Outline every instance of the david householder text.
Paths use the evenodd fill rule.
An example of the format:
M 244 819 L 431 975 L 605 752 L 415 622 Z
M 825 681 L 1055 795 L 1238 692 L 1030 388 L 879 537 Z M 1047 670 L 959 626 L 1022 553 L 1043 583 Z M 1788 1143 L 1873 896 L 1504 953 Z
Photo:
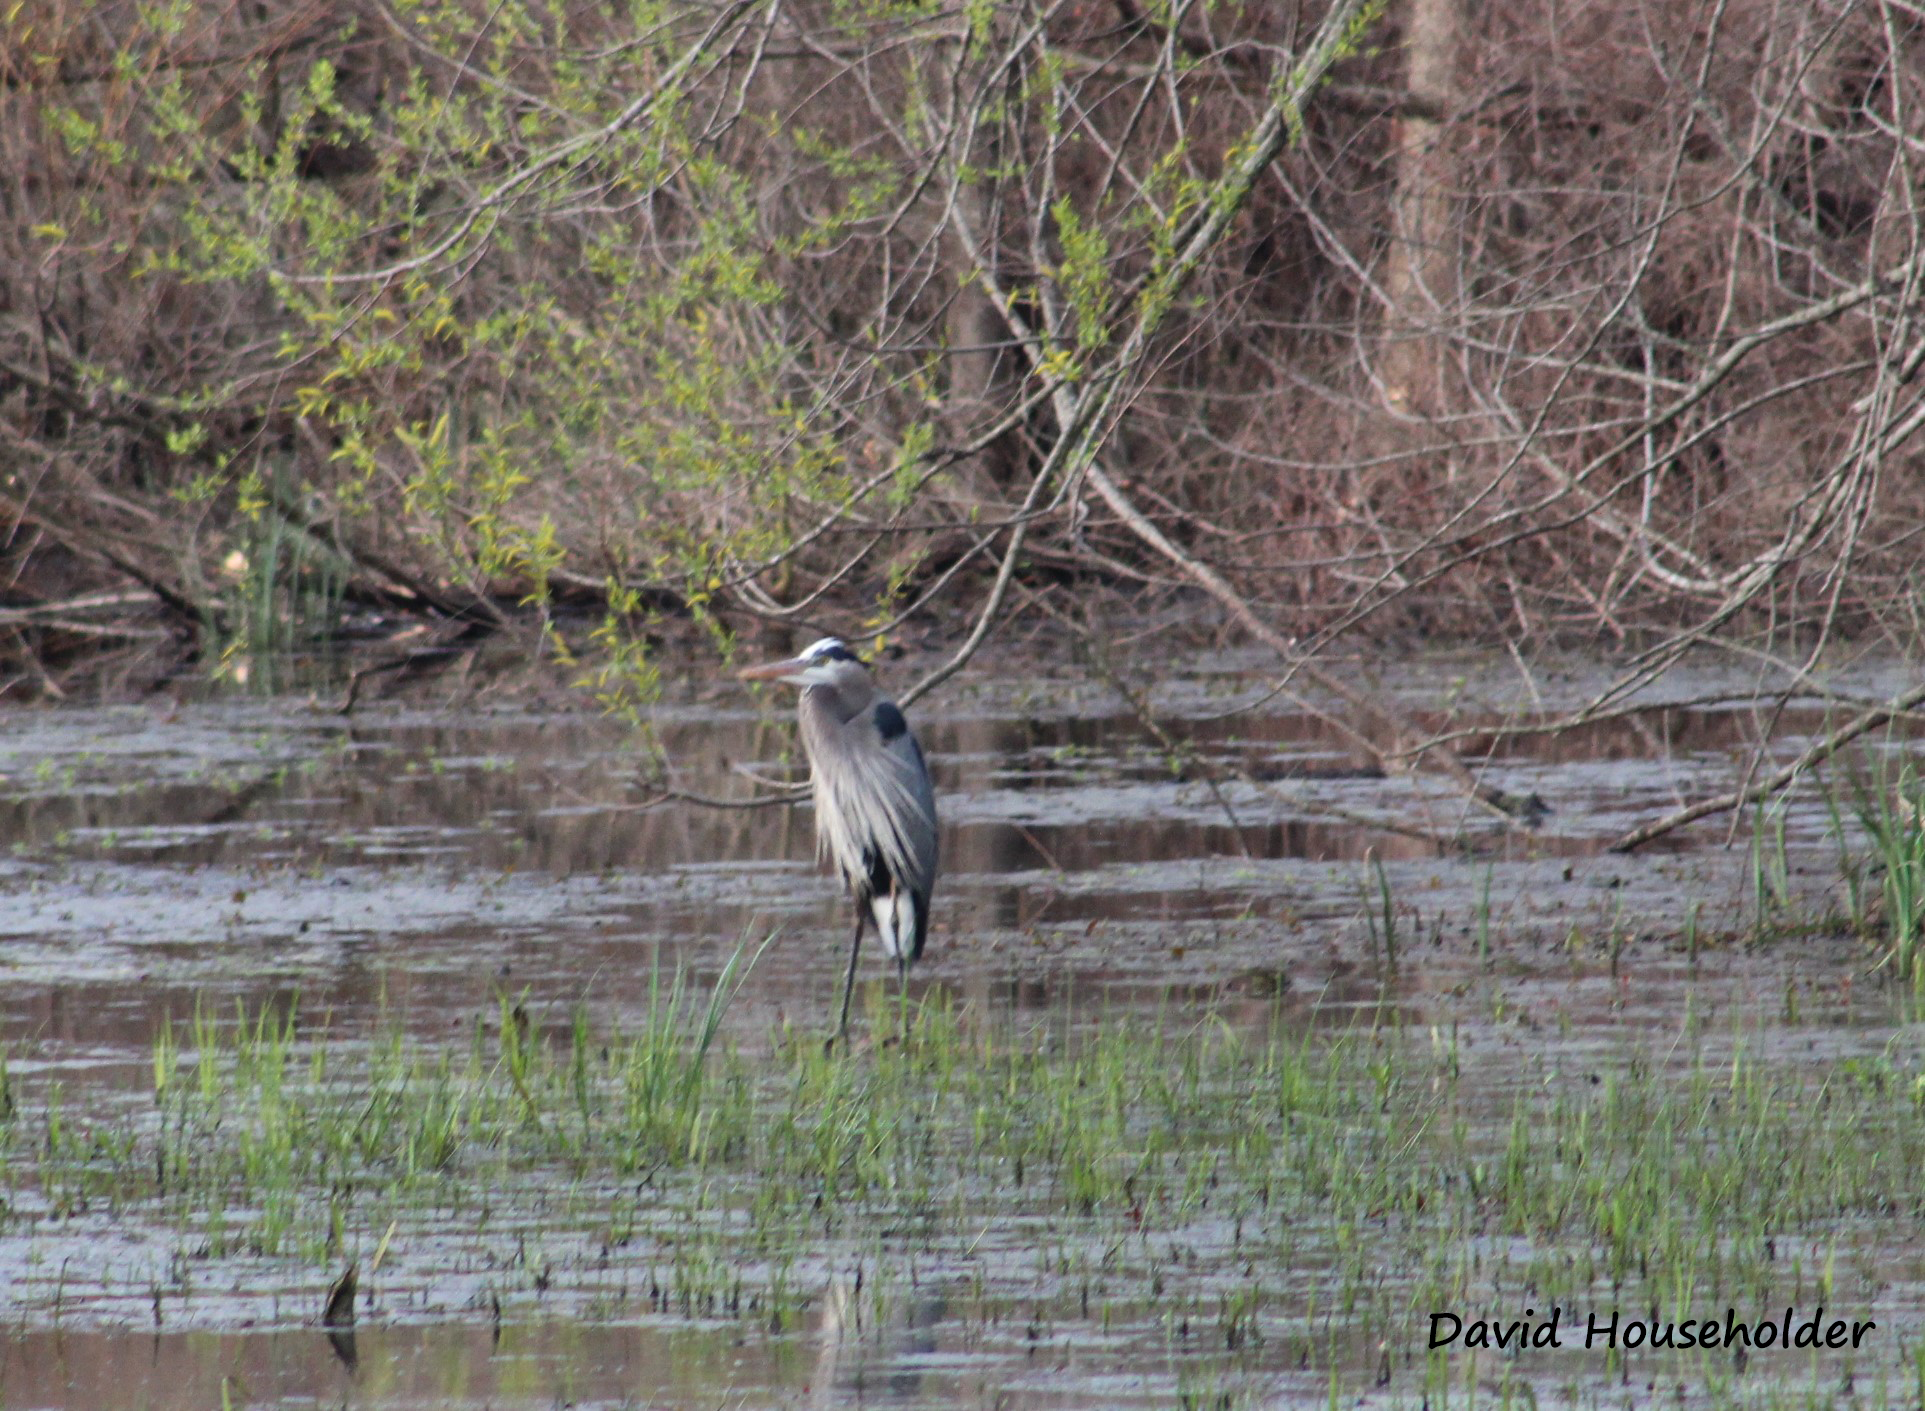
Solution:
M 1810 1317 L 1800 1320 L 1794 1308 L 1787 1307 L 1781 1319 L 1740 1320 L 1734 1307 L 1722 1318 L 1671 1320 L 1625 1318 L 1614 1308 L 1605 1317 L 1593 1312 L 1586 1317 L 1582 1346 L 1587 1349 L 1747 1348 L 1756 1349 L 1858 1348 L 1865 1337 L 1877 1328 L 1876 1320 L 1825 1320 L 1822 1304 Z M 1527 1308 L 1522 1318 L 1506 1321 L 1487 1319 L 1465 1320 L 1450 1311 L 1430 1314 L 1430 1350 L 1457 1344 L 1467 1348 L 1578 1347 L 1574 1326 L 1568 1345 L 1561 1328 L 1562 1306 L 1553 1306 L 1548 1318 L 1539 1320 L 1535 1308 Z

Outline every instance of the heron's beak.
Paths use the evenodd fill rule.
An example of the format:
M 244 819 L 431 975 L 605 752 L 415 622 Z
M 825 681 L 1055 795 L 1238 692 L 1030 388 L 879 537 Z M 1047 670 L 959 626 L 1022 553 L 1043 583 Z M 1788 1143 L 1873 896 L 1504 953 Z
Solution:
M 740 680 L 780 680 L 800 676 L 811 663 L 805 658 L 797 657 L 740 669 L 737 674 Z

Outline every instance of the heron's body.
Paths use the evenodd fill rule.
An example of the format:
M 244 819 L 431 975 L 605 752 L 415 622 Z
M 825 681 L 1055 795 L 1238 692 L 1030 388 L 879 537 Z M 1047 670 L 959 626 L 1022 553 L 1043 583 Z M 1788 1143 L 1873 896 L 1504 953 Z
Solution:
M 833 862 L 851 893 L 857 913 L 838 1033 L 844 1032 L 862 931 L 873 922 L 882 946 L 903 971 L 922 955 L 927 937 L 930 902 L 938 865 L 937 823 L 932 782 L 919 745 L 899 706 L 878 691 L 866 667 L 837 639 L 827 637 L 794 659 L 744 671 L 745 678 L 782 680 L 802 687 L 799 711 L 802 738 L 810 763 L 818 852 Z

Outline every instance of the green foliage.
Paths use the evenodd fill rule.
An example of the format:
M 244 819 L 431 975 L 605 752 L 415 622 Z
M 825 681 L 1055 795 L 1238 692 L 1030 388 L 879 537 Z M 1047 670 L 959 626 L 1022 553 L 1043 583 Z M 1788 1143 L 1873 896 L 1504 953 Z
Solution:
M 149 7 L 116 38 L 132 99 L 109 119 L 77 102 L 49 104 L 45 120 L 69 153 L 143 196 L 156 215 L 125 238 L 104 208 L 61 232 L 76 241 L 121 239 L 135 281 L 175 284 L 252 306 L 273 333 L 241 373 L 251 419 L 297 418 L 329 452 L 321 473 L 281 488 L 357 519 L 384 516 L 431 558 L 426 571 L 478 592 L 509 589 L 540 603 L 556 570 L 592 552 L 596 573 L 699 599 L 727 567 L 782 554 L 799 524 L 848 499 L 841 449 L 792 373 L 802 349 L 767 316 L 780 299 L 770 254 L 813 247 L 878 214 L 897 185 L 888 165 L 800 128 L 785 137 L 841 191 L 840 205 L 785 241 L 763 225 L 752 180 L 731 156 L 690 130 L 684 92 L 671 86 L 634 121 L 618 122 L 624 103 L 651 90 L 687 41 L 669 13 L 636 14 L 625 42 L 576 46 L 563 8 L 516 1 L 492 8 L 478 38 L 471 9 L 458 4 L 409 4 L 406 71 L 377 105 L 326 56 L 295 72 L 270 51 L 239 59 L 224 79 L 235 100 L 213 120 L 193 66 L 153 64 L 153 54 L 196 37 L 193 7 Z M 201 416 L 165 431 L 196 502 L 229 502 L 243 524 L 259 525 L 266 503 L 251 473 L 237 479 L 209 460 L 222 431 Z M 646 696 L 653 684 L 629 635 L 634 617 L 615 605 L 603 633 L 628 694 Z M 183 408 L 235 410 L 233 378 L 183 387 Z M 348 153 L 349 177 L 316 180 L 317 153 Z M 674 239 L 650 244 L 640 229 L 659 218 L 676 226 Z M 264 645 L 265 631 L 249 625 L 234 636 L 248 651 Z M 247 621 L 269 590 L 249 587 Z M 337 38 L 366 45 L 351 23 Z
M 1111 311 L 1115 300 L 1110 242 L 1101 227 L 1082 221 L 1069 197 L 1063 197 L 1051 208 L 1063 260 L 1054 275 L 1064 295 L 1075 323 L 1077 352 L 1086 355 L 1100 351 L 1109 340 Z
M 1124 68 L 1140 91 L 1120 101 L 1106 35 L 1070 13 L 1039 25 L 992 5 L 859 0 L 787 21 L 820 28 L 823 47 L 771 59 L 758 6 L 407 0 L 385 24 L 345 15 L 297 50 L 198 6 L 168 3 L 115 12 L 98 32 L 69 23 L 35 52 L 37 141 L 66 164 L 63 201 L 32 228 L 49 256 L 109 280 L 131 312 L 118 340 L 91 336 L 72 370 L 91 398 L 110 390 L 138 447 L 117 453 L 159 494 L 199 508 L 174 544 L 187 589 L 229 661 L 317 636 L 330 614 L 307 606 L 314 543 L 373 548 L 347 571 L 391 561 L 447 598 L 528 604 L 615 709 L 639 709 L 657 689 L 645 642 L 662 611 L 694 615 L 836 587 L 843 612 L 874 602 L 878 626 L 928 582 L 949 522 L 983 515 L 981 487 L 946 474 L 1010 432 L 1061 383 L 1084 381 L 1115 348 L 1127 289 L 1144 289 L 1131 321 L 1153 331 L 1196 265 L 1179 268 L 1174 237 L 1199 209 L 1227 209 L 1250 189 L 1206 173 L 1240 153 L 1235 124 L 1197 123 L 1214 85 Z M 957 355 L 981 359 L 982 332 L 952 353 L 949 298 L 981 277 L 1039 334 L 1034 348 L 1002 361 L 1011 379 L 959 414 L 944 403 Z M 567 644 L 549 610 L 558 583 L 582 595 L 610 585 L 597 628 Z M 113 84 L 52 82 L 105 38 Z M 244 562 L 248 583 L 236 593 L 214 566 Z M 1238 31 L 1268 32 L 1267 11 L 1237 14 Z

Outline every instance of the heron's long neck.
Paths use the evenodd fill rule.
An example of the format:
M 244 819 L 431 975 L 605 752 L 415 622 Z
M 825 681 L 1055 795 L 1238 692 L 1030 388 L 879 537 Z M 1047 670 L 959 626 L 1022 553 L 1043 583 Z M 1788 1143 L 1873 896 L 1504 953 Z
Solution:
M 855 690 L 834 685 L 810 685 L 801 692 L 799 710 L 805 721 L 812 717 L 825 724 L 842 724 L 854 719 L 869 703 L 874 690 Z

